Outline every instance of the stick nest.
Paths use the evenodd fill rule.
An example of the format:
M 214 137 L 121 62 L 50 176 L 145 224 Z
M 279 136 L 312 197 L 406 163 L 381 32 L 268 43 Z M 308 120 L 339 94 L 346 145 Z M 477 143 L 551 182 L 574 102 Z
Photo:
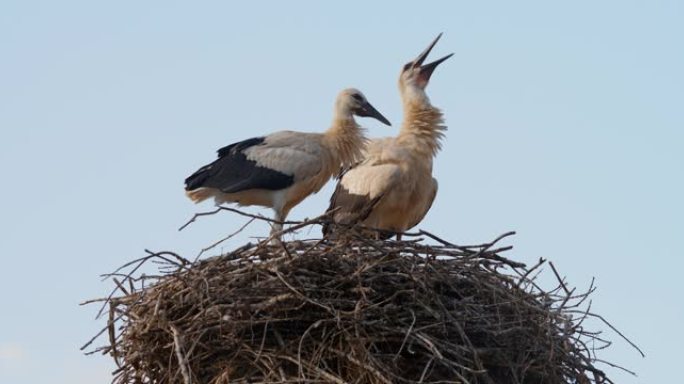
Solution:
M 373 383 L 572 383 L 611 382 L 596 366 L 595 350 L 610 345 L 595 333 L 585 330 L 581 323 L 588 317 L 601 317 L 581 308 L 593 288 L 582 294 L 569 289 L 553 267 L 559 286 L 546 292 L 534 282 L 543 260 L 530 269 L 499 255 L 510 247 L 495 248 L 495 242 L 474 246 L 457 246 L 424 232 L 404 236 L 405 241 L 373 240 L 352 234 L 343 240 L 314 240 L 286 242 L 276 246 L 265 243 L 249 244 L 227 254 L 192 263 L 171 252 L 151 253 L 122 267 L 126 271 L 110 275 L 117 286 L 111 296 L 103 300 L 109 317 L 102 334 L 109 336 L 106 345 L 90 351 L 110 354 L 118 366 L 113 379 L 114 384 L 143 383 Z M 139 267 L 152 260 L 161 264 L 155 276 L 140 274 Z

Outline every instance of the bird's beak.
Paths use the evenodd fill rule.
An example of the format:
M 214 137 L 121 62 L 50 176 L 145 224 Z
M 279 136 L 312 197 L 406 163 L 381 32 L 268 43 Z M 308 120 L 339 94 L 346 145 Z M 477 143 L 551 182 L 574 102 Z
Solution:
M 448 55 L 428 64 L 422 65 L 431 51 L 442 36 L 441 32 L 430 44 L 413 62 L 413 67 L 420 66 L 420 70 L 419 75 L 422 81 L 426 83 L 430 78 L 435 68 L 440 64 L 449 58 L 453 55 L 453 53 Z
M 433 48 L 442 36 L 441 32 L 424 51 L 413 61 L 413 66 L 420 66 L 425 60 Z
M 356 112 L 357 115 L 363 117 L 370 117 L 374 118 L 378 120 L 386 125 L 391 126 L 391 123 L 374 107 L 370 103 L 366 101 L 363 105 L 360 106 Z
M 453 53 L 452 53 L 435 61 L 425 65 L 421 66 L 419 75 L 422 79 L 423 81 L 428 82 L 435 68 L 444 61 L 453 56 Z

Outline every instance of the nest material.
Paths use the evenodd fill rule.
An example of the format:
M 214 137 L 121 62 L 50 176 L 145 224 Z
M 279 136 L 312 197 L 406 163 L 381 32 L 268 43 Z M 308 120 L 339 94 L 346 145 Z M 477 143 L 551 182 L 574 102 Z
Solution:
M 116 294 L 106 299 L 110 319 L 103 332 L 109 334 L 108 344 L 93 351 L 111 354 L 119 368 L 114 373 L 114 383 L 287 383 L 572 383 L 611 382 L 595 365 L 594 349 L 609 345 L 595 334 L 584 330 L 581 323 L 590 313 L 579 308 L 592 290 L 580 295 L 568 289 L 560 277 L 558 287 L 545 293 L 532 278 L 543 261 L 529 269 L 498 254 L 511 247 L 494 249 L 494 243 L 475 246 L 456 246 L 424 232 L 403 241 L 370 240 L 355 235 L 339 241 L 323 240 L 294 241 L 275 246 L 264 243 L 250 244 L 228 254 L 193 263 L 169 252 L 155 253 L 127 265 L 128 274 L 115 274 Z M 135 275 L 142 264 L 155 259 L 163 264 L 158 276 Z M 432 245 L 421 239 L 432 236 Z

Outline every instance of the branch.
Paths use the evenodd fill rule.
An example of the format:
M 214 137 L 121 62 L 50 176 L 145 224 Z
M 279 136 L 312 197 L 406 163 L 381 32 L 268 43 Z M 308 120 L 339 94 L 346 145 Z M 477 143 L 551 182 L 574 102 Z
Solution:
M 295 221 L 280 221 L 269 218 L 262 215 L 258 215 L 247 213 L 237 209 L 225 206 L 218 206 L 215 210 L 211 211 L 202 212 L 194 214 L 192 218 L 178 229 L 181 231 L 191 224 L 196 221 L 197 218 L 204 216 L 214 215 L 222 211 L 227 211 L 231 212 L 247 217 L 254 219 L 262 220 L 271 223 L 284 225 L 297 224 L 302 223 Z
M 170 328 L 172 332 L 174 341 L 175 353 L 180 369 L 185 384 L 192 384 L 192 380 L 190 374 L 188 361 L 187 360 L 183 353 L 181 337 L 176 327 L 170 324 Z

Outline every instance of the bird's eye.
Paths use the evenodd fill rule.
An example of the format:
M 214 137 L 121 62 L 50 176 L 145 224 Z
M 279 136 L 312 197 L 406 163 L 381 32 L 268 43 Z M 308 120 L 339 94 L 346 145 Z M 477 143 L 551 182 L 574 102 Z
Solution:
M 354 99 L 360 102 L 363 102 L 363 98 L 360 94 L 356 93 L 355 93 L 351 95 Z
M 412 63 L 408 63 L 404 65 L 403 70 L 404 71 L 406 71 L 411 67 Z

